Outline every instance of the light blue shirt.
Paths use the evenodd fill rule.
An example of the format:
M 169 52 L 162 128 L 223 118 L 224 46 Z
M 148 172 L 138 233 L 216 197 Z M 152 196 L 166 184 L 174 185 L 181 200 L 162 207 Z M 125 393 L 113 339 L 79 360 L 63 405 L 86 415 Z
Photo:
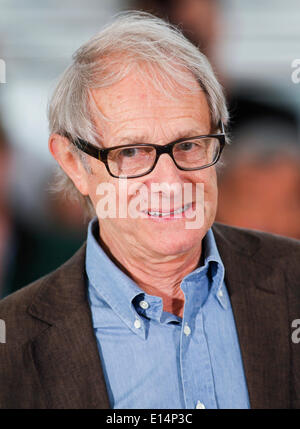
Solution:
M 101 248 L 97 240 L 99 236 L 98 222 L 96 218 L 89 223 L 87 243 L 86 268 L 88 279 L 88 293 L 94 328 L 111 407 L 117 409 L 143 409 L 242 408 L 250 408 L 249 399 L 235 323 L 229 298 L 224 281 L 224 267 L 219 255 L 212 230 L 208 231 L 203 241 L 204 264 L 183 278 L 181 285 L 185 298 L 183 318 L 164 311 L 162 298 L 146 294 L 135 282 L 116 266 Z

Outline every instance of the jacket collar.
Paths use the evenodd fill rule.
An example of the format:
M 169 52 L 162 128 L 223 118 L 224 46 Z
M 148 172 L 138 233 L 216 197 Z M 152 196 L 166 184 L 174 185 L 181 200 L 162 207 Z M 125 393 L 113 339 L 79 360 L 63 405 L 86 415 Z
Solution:
M 84 245 L 73 257 L 52 274 L 43 279 L 39 292 L 35 297 L 28 311 L 33 317 L 47 323 L 50 327 L 42 332 L 32 343 L 32 355 L 43 391 L 46 397 L 47 407 L 56 409 L 65 408 L 109 408 L 109 402 L 98 350 L 92 326 L 91 315 L 86 295 L 85 278 L 85 254 L 86 246 Z
M 85 304 L 86 298 L 85 277 L 86 279 L 85 266 L 86 243 L 66 262 L 57 269 L 57 270 L 41 279 L 41 284 L 38 292 L 34 297 L 32 303 L 27 311 L 34 317 L 51 325 L 55 324 L 59 321 L 67 318 L 79 307 Z
M 215 222 L 213 228 L 218 248 L 225 267 L 225 281 L 229 294 L 236 323 L 250 399 L 251 408 L 289 408 L 290 404 L 289 399 L 289 373 L 290 369 L 289 364 L 290 337 L 285 286 L 285 276 L 276 260 L 283 256 L 280 249 L 266 248 L 266 243 L 263 239 L 264 234 L 226 226 Z

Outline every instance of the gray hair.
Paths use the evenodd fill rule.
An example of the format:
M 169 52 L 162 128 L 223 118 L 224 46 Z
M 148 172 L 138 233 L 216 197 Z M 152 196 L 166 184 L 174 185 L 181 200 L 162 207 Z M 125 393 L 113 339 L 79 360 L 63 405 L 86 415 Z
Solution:
M 91 89 L 108 87 L 126 77 L 133 68 L 144 75 L 160 90 L 172 97 L 174 93 L 174 83 L 184 91 L 193 92 L 195 79 L 199 82 L 201 89 L 205 92 L 210 110 L 212 125 L 216 127 L 221 119 L 225 125 L 228 121 L 228 112 L 222 89 L 206 57 L 201 53 L 197 47 L 187 40 L 177 28 L 162 20 L 147 13 L 141 12 L 127 12 L 121 14 L 110 24 L 77 50 L 73 56 L 73 61 L 62 76 L 54 92 L 49 104 L 48 112 L 50 133 L 56 133 L 62 135 L 67 135 L 74 139 L 79 137 L 99 146 L 97 132 L 93 119 L 95 114 L 102 115 L 96 109 L 91 96 Z M 60 169 L 56 182 L 56 189 L 64 192 L 71 198 L 83 198 L 67 175 Z M 84 197 L 90 212 L 94 212 L 89 197 Z M 88 168 L 84 153 L 77 151 L 86 168 Z M 75 147 L 70 145 L 71 150 L 76 151 Z

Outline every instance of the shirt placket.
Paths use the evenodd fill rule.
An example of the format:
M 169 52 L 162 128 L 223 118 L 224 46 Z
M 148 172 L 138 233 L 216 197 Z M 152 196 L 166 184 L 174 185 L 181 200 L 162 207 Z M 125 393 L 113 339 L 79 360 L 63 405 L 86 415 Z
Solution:
M 205 332 L 205 319 L 203 313 L 203 309 L 197 309 L 195 305 L 195 300 L 193 300 L 193 293 L 186 293 L 186 300 L 181 332 L 180 345 L 180 363 L 182 384 L 186 409 L 192 409 L 217 408 L 212 368 Z

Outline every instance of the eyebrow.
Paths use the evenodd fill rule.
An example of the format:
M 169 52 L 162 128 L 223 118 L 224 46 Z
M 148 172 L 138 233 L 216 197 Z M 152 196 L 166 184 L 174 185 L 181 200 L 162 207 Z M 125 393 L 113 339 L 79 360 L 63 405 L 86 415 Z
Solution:
M 155 144 L 157 142 L 151 142 L 151 140 L 148 135 L 144 134 L 139 135 L 122 137 L 118 138 L 114 141 L 121 145 L 125 144 L 129 144 L 148 143 L 150 144 L 153 143 Z M 206 135 L 211 133 L 211 131 L 205 133 L 199 129 L 192 129 L 190 130 L 180 131 L 177 133 L 175 138 L 170 141 L 175 141 L 184 138 L 189 138 L 197 136 Z M 169 143 L 169 140 L 168 142 L 165 143 Z

